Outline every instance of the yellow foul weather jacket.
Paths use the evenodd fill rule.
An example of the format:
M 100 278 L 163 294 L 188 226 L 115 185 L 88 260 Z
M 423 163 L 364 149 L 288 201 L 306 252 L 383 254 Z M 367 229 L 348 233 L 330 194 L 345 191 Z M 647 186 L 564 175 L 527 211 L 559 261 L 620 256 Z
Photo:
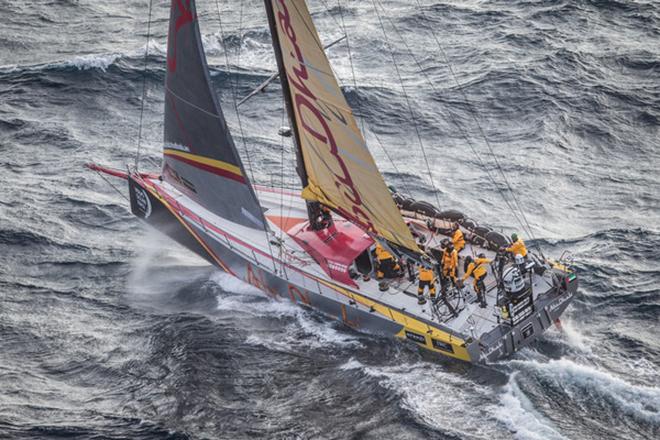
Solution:
M 525 245 L 522 239 L 520 237 L 516 242 L 512 243 L 511 246 L 505 249 L 507 252 L 511 252 L 514 255 L 520 255 L 524 257 L 528 256 L 527 255 L 527 250 Z
M 456 272 L 458 264 L 458 254 L 455 248 L 450 253 L 445 249 L 443 252 L 441 261 L 443 276 L 449 276 L 455 280 L 456 278 Z
M 452 237 L 452 241 L 454 246 L 458 253 L 459 252 L 465 247 L 465 241 L 463 232 L 459 229 L 457 229 L 454 233 Z
M 464 275 L 462 280 L 465 281 L 471 274 L 476 281 L 486 275 L 487 271 L 487 265 L 493 261 L 487 258 L 478 258 L 469 264 L 467 269 Z
M 422 266 L 420 266 L 419 271 L 419 279 L 420 281 L 424 281 L 433 282 L 434 278 L 434 274 L 433 270 Z

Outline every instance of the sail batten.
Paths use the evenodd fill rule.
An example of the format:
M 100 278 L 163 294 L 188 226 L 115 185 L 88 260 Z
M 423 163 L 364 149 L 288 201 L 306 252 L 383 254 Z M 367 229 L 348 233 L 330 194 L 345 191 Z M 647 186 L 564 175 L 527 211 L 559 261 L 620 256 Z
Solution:
M 303 197 L 310 201 L 317 201 L 329 206 L 363 229 L 413 251 L 420 251 L 416 243 L 399 212 L 358 127 L 354 115 L 341 90 L 326 55 L 306 4 L 304 0 L 265 0 L 283 85 L 283 90 L 303 167 Z
M 248 227 L 262 229 L 266 227 L 264 216 L 255 193 L 250 183 L 214 91 L 211 86 L 207 63 L 203 49 L 194 0 L 172 0 L 168 38 L 164 122 L 164 162 L 162 176 L 169 183 L 196 200 L 210 211 L 221 217 Z

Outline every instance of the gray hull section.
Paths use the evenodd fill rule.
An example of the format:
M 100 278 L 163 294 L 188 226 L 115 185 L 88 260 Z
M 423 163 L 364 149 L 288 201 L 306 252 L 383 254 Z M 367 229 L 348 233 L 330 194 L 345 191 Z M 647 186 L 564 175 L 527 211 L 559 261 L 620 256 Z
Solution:
M 534 311 L 530 316 L 513 326 L 503 323 L 481 338 L 483 346 L 479 362 L 492 362 L 502 358 L 511 356 L 522 348 L 532 343 L 546 330 L 554 324 L 570 303 L 577 289 L 577 281 L 566 291 L 548 294 L 539 298 L 534 305 Z

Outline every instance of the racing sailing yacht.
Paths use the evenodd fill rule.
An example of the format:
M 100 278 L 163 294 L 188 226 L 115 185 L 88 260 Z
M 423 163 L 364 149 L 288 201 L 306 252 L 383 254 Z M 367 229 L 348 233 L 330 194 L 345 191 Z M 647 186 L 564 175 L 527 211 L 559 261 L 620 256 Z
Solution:
M 133 167 L 126 172 L 92 164 L 88 167 L 127 180 L 133 214 L 223 270 L 259 288 L 268 295 L 313 308 L 356 329 L 395 336 L 442 355 L 474 363 L 490 362 L 510 355 L 539 337 L 564 311 L 577 289 L 577 276 L 566 262 L 552 260 L 530 251 L 526 258 L 508 259 L 500 250 L 509 240 L 455 211 L 439 211 L 429 204 L 405 198 L 387 188 L 331 68 L 305 0 L 264 0 L 295 149 L 302 192 L 251 184 L 210 82 L 194 0 L 171 0 L 165 86 L 163 166 L 160 174 L 144 173 Z M 460 256 L 483 254 L 492 260 L 485 279 L 485 308 L 478 304 L 473 286 L 451 286 L 438 302 L 419 303 L 416 290 L 418 267 L 434 267 L 433 254 L 456 226 L 463 232 L 467 243 Z M 388 250 L 404 269 L 389 279 L 376 279 L 375 245 Z

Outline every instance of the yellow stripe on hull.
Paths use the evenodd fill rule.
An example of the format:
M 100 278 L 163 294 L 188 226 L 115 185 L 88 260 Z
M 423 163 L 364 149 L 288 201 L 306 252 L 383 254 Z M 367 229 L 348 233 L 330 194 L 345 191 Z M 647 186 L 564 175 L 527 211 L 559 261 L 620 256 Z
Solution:
M 467 349 L 465 345 L 465 341 L 437 328 L 404 314 L 397 310 L 384 305 L 343 288 L 337 285 L 318 278 L 317 281 L 338 291 L 356 302 L 368 307 L 383 316 L 403 326 L 402 330 L 394 336 L 400 338 L 410 340 L 406 335 L 406 330 L 425 337 L 425 343 L 417 342 L 417 344 L 426 349 L 468 362 L 472 361 Z M 433 343 L 434 339 L 440 343 L 450 345 L 453 352 L 437 348 Z

